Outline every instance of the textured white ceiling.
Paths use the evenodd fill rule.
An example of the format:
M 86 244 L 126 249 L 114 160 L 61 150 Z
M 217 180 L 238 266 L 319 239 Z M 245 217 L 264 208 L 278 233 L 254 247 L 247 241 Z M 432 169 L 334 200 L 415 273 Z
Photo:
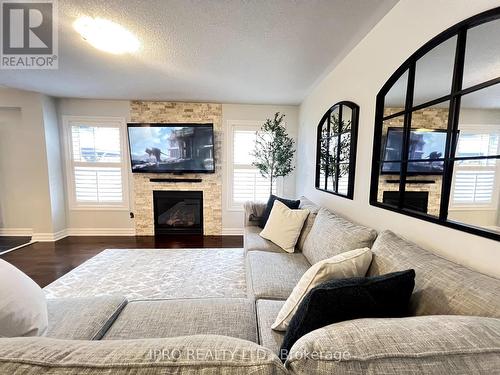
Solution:
M 0 85 L 36 91 L 59 97 L 78 97 L 120 99 L 151 99 L 254 103 L 298 104 L 319 79 L 348 53 L 394 5 L 398 0 L 150 0 L 116 0 L 59 0 L 59 69 L 55 71 L 0 71 Z M 126 27 L 138 36 L 143 46 L 137 55 L 115 56 L 96 50 L 85 42 L 72 28 L 73 20 L 82 15 L 107 18 Z

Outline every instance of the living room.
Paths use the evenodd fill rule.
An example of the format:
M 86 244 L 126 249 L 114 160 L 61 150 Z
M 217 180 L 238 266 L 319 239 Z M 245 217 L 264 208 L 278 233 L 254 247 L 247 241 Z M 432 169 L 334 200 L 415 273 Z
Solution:
M 500 374 L 500 163 L 500 1 L 331 0 L 250 2 L 244 1 L 97 1 L 49 0 L 33 3 L 17 0 L 3 0 L 0 88 L 0 271 L 0 373 L 99 374 L 124 373 L 296 374 L 337 373 Z

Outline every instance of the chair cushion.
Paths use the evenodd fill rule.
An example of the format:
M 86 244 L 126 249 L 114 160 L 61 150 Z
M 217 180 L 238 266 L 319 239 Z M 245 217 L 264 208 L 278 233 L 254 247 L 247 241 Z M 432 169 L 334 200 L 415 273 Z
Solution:
M 129 303 L 106 334 L 104 340 L 116 340 L 150 338 L 164 338 L 181 336 L 207 334 L 228 336 L 257 342 L 257 330 L 255 306 L 252 300 L 234 298 L 209 298 L 203 299 L 164 300 L 146 301 L 133 301 Z
M 100 296 L 98 297 L 86 297 L 70 298 L 48 299 L 48 318 L 49 322 L 48 329 L 45 336 L 58 339 L 79 340 L 100 340 L 104 334 L 128 302 L 123 296 Z
M 323 208 L 320 208 L 310 232 L 304 244 L 303 253 L 312 265 L 320 261 L 350 250 L 372 246 L 377 234 L 375 230 L 353 223 Z
M 267 240 L 260 236 L 261 228 L 257 226 L 248 226 L 244 228 L 244 247 L 247 252 L 252 251 L 266 251 L 273 252 L 284 253 L 284 250 L 277 245 L 268 240 Z
M 308 270 L 311 265 L 301 253 L 295 253 L 291 254 L 285 253 L 275 253 L 259 251 L 251 251 L 247 255 L 249 269 L 246 271 L 251 273 L 250 278 L 252 283 L 253 293 L 256 299 L 264 298 L 271 299 L 287 299 L 293 289 L 304 273 Z
M 256 301 L 257 318 L 258 324 L 259 340 L 259 344 L 269 349 L 274 353 L 278 354 L 280 348 L 284 337 L 285 333 L 272 330 L 271 327 L 284 303 L 282 300 L 271 300 L 261 299 Z
M 305 222 L 298 240 L 296 247 L 296 252 L 299 251 L 299 252 L 303 251 L 304 244 L 308 236 L 313 225 L 320 207 L 311 201 L 307 198 L 301 195 L 300 199 L 300 203 L 299 208 L 302 209 L 306 209 L 310 212 Z
M 401 238 L 389 231 L 383 231 L 373 245 L 373 259 L 367 275 L 379 275 L 404 269 L 413 268 L 416 272 L 415 288 L 411 302 L 411 307 L 413 315 L 473 315 L 500 318 L 500 280 L 469 269 L 440 257 L 423 249 L 415 244 Z

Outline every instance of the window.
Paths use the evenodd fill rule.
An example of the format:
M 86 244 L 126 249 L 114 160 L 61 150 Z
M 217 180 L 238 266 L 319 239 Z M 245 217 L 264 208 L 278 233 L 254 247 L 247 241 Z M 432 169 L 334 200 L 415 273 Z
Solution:
M 496 8 L 466 20 L 441 33 L 410 56 L 389 79 L 377 95 L 370 198 L 372 205 L 500 241 L 500 68 L 490 61 L 500 61 L 500 44 L 490 36 L 500 34 L 500 8 Z
M 498 187 L 500 183 L 498 179 L 500 175 L 499 166 L 495 159 L 481 159 L 473 160 L 463 160 L 455 165 L 452 189 L 452 197 L 450 210 L 455 209 L 487 208 L 492 209 L 496 209 L 498 202 Z M 461 126 L 456 154 L 457 157 L 481 157 L 493 154 L 500 154 L 500 127 L 492 125 L 484 126 L 476 125 L 478 126 Z
M 67 173 L 70 209 L 128 209 L 127 174 L 127 167 L 124 143 L 124 120 L 109 118 L 88 118 L 64 117 L 64 130 L 67 141 Z
M 353 200 L 354 184 L 354 175 L 358 119 L 358 113 L 359 107 L 355 104 L 351 102 L 340 102 L 331 107 L 323 117 L 318 125 L 317 138 L 316 180 L 315 184 L 317 189 L 348 198 Z
M 229 174 L 229 185 L 230 189 L 229 208 L 235 210 L 241 210 L 245 201 L 268 201 L 270 190 L 270 185 L 269 180 L 263 177 L 257 168 L 252 165 L 253 159 L 251 155 L 255 145 L 256 135 L 262 125 L 260 123 L 236 122 L 232 122 L 230 128 L 230 138 L 228 144 Z M 279 183 L 273 183 L 273 194 L 277 193 Z

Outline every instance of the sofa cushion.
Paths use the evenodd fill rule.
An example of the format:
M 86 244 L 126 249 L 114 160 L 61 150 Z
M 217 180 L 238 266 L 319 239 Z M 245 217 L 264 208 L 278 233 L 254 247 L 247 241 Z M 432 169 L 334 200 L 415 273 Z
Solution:
M 264 228 L 268 220 L 275 202 L 276 201 L 278 201 L 282 203 L 290 209 L 298 209 L 300 204 L 300 200 L 292 200 L 275 196 L 275 195 L 271 194 L 269 198 L 265 209 L 262 215 L 261 220 L 259 224 L 260 228 Z
M 266 224 L 260 235 L 262 237 L 276 244 L 285 251 L 292 254 L 295 250 L 295 246 L 299 237 L 305 221 L 309 214 L 309 210 L 294 209 L 290 209 L 285 205 L 279 201 L 276 200 L 270 214 Z
M 303 251 L 304 244 L 311 229 L 314 223 L 315 219 L 320 207 L 311 201 L 307 198 L 301 195 L 300 199 L 300 203 L 299 208 L 302 209 L 306 209 L 310 212 L 305 222 L 298 240 L 296 247 L 296 251 Z
M 246 251 L 254 251 L 256 250 L 261 251 L 278 252 L 282 253 L 285 251 L 277 245 L 268 240 L 267 240 L 260 236 L 261 228 L 257 226 L 248 226 L 244 228 L 244 246 Z
M 295 314 L 290 321 L 280 351 L 281 357 L 285 359 L 293 345 L 299 338 L 317 329 L 342 321 L 373 317 L 377 318 L 392 317 L 401 317 L 408 316 L 409 301 L 414 287 L 414 281 L 415 273 L 413 269 L 384 275 L 369 277 L 356 277 L 330 280 L 314 288 L 308 293 L 299 306 Z
M 500 280 L 469 269 L 433 254 L 412 243 L 401 238 L 388 230 L 379 235 L 373 246 L 373 259 L 367 275 L 378 275 L 409 268 L 413 268 L 416 272 L 415 287 L 411 302 L 411 307 L 413 315 L 474 315 L 500 318 Z
M 286 364 L 291 374 L 395 374 L 416 375 L 469 374 L 498 374 L 500 369 L 500 320 L 491 318 L 452 316 L 425 316 L 418 317 L 383 319 L 359 319 L 337 323 L 314 331 L 298 340 L 292 348 Z
M 367 247 L 371 247 L 376 237 L 376 231 L 372 229 L 353 223 L 323 208 L 320 208 L 310 232 L 304 244 L 303 253 L 312 265 L 320 261 L 350 250 Z
M 0 258 L 0 337 L 40 336 L 44 334 L 47 329 L 48 319 L 47 304 L 45 294 L 38 284 L 33 281 L 30 277 L 14 266 Z
M 134 340 L 109 341 L 60 340 L 41 337 L 27 338 L 0 339 L 0 374 L 47 375 L 162 375 L 168 374 L 185 375 L 203 374 L 208 375 L 287 375 L 286 371 L 275 354 L 259 345 L 248 341 L 225 336 L 203 335 L 170 338 Z
M 324 282 L 335 279 L 358 277 L 364 277 L 369 267 L 372 257 L 370 248 L 363 248 L 349 251 L 321 261 L 311 266 L 304 274 L 299 281 L 286 301 L 281 311 L 280 311 L 272 328 L 279 331 L 286 331 L 290 322 L 302 301 L 311 290 Z
M 120 313 L 127 303 L 126 298 L 119 296 L 100 296 L 98 297 L 86 297 L 70 298 L 48 299 L 48 329 L 45 336 L 53 338 L 73 340 L 100 340 L 104 334 Z
M 273 299 L 286 299 L 290 294 L 297 283 L 305 272 L 309 269 L 310 265 L 306 258 L 300 253 L 295 253 L 291 254 L 285 253 L 276 253 L 257 251 L 251 251 L 247 255 L 249 269 L 246 271 L 251 273 L 250 277 L 252 284 L 253 294 L 256 299 L 262 298 Z
M 164 300 L 148 301 L 133 301 L 128 304 L 104 337 L 105 340 L 116 340 L 150 338 L 164 338 L 191 335 L 209 334 L 229 336 L 257 342 L 257 330 L 255 306 L 252 300 L 234 298 L 209 298 L 203 299 Z
M 261 299 L 256 301 L 257 318 L 259 337 L 259 343 L 273 352 L 278 353 L 284 338 L 285 333 L 272 330 L 271 327 L 284 303 L 284 301 L 278 300 L 269 300 Z

